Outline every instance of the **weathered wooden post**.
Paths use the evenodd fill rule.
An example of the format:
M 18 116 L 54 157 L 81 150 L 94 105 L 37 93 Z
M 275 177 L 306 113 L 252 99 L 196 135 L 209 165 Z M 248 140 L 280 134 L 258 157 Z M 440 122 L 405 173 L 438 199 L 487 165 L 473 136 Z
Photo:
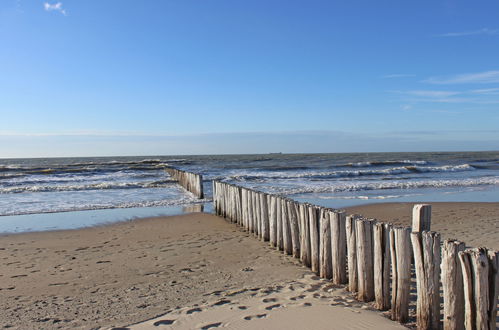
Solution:
M 408 321 L 408 312 L 410 291 L 411 275 L 411 256 L 410 235 L 411 229 L 402 227 L 393 227 L 390 233 L 390 244 L 392 268 L 392 310 L 392 319 L 404 323 Z
M 357 259 L 358 281 L 358 300 L 367 302 L 374 300 L 374 275 L 373 232 L 373 225 L 374 221 L 367 219 L 357 220 L 356 227 L 356 239 L 357 249 L 356 253 Z
M 288 210 L 288 214 L 290 221 L 290 226 L 292 246 L 292 253 L 293 257 L 298 258 L 300 257 L 300 239 L 299 222 L 297 209 L 298 209 L 296 202 L 288 199 L 287 204 Z
M 374 279 L 375 301 L 375 305 L 378 310 L 387 310 L 391 307 L 390 292 L 390 262 L 391 258 L 390 253 L 390 231 L 392 226 L 390 224 L 380 223 L 375 223 L 373 228 L 374 250 Z
M 308 205 L 301 203 L 299 204 L 300 214 L 300 259 L 306 267 L 311 267 L 311 249 L 310 232 L 308 216 Z
M 285 250 L 284 249 L 283 225 L 282 206 L 282 204 L 281 197 L 277 197 L 276 202 L 276 207 L 277 213 L 276 211 L 277 225 L 277 244 L 276 248 L 281 251 Z
M 465 329 L 484 329 L 489 330 L 495 328 L 497 313 L 497 260 L 497 253 L 493 253 L 490 257 L 486 248 L 474 248 L 459 252 L 459 257 L 463 274 L 465 309 Z
M 356 253 L 357 249 L 356 238 L 356 222 L 360 219 L 360 215 L 350 215 L 346 217 L 346 231 L 347 251 L 348 273 L 348 290 L 352 292 L 358 292 L 358 281 L 357 260 Z
M 291 255 L 293 251 L 292 246 L 292 242 L 289 213 L 287 205 L 287 199 L 283 198 L 281 200 L 282 213 L 283 229 L 283 242 L 284 252 L 289 255 Z
M 254 192 L 254 205 L 255 211 L 254 209 L 255 217 L 254 230 L 254 234 L 257 238 L 259 236 L 260 228 L 260 215 L 261 217 L 260 208 L 260 196 L 259 192 L 255 191 Z
M 310 246 L 311 256 L 311 271 L 317 274 L 319 273 L 320 260 L 319 257 L 319 220 L 318 209 L 313 204 L 308 206 L 309 219 L 310 241 L 311 242 Z
M 499 292 L 499 252 L 495 251 L 488 251 L 489 263 L 489 309 L 488 313 L 489 321 L 489 329 L 494 329 L 496 326 L 496 322 L 498 311 L 497 309 Z
M 443 291 L 444 308 L 443 309 L 443 324 L 444 330 L 458 330 L 464 328 L 464 297 L 462 271 L 458 255 L 459 252 L 465 250 L 465 244 L 456 240 L 445 240 L 442 247 L 442 253 L 441 276 Z
M 276 200 L 276 196 L 270 196 L 270 217 L 269 219 L 270 225 L 269 229 L 270 239 L 269 241 L 271 246 L 276 247 L 277 245 L 277 216 L 276 211 L 277 213 Z
M 430 231 L 431 223 L 431 204 L 417 204 L 413 206 L 412 223 L 412 231 L 415 232 Z
M 416 274 L 417 292 L 417 328 L 425 330 L 436 329 L 440 329 L 440 295 L 439 288 L 440 266 L 440 234 L 429 231 L 411 232 L 411 240 L 413 249 Z
M 269 241 L 270 236 L 269 229 L 269 215 L 268 198 L 268 194 L 264 194 L 263 193 L 261 203 L 262 201 L 262 219 L 263 223 L 262 228 L 262 240 L 265 241 Z
M 347 253 L 346 230 L 346 214 L 342 211 L 329 211 L 331 238 L 332 264 L 332 275 L 333 283 L 338 285 L 348 283 L 347 270 L 347 258 L 346 253 Z
M 321 216 L 320 221 L 320 270 L 319 274 L 321 278 L 332 279 L 332 266 L 331 243 L 331 229 L 329 214 L 328 216 L 329 211 Z

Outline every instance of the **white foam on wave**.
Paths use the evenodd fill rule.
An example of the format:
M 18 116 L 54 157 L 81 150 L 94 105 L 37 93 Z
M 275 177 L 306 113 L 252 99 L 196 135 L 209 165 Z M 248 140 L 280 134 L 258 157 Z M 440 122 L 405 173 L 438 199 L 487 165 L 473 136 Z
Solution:
M 273 192 L 289 195 L 297 194 L 314 193 L 354 192 L 359 191 L 398 189 L 436 188 L 455 187 L 465 187 L 489 185 L 499 185 L 499 177 L 481 177 L 479 178 L 455 179 L 447 179 L 416 180 L 412 181 L 402 180 L 380 181 L 371 182 L 367 181 L 329 182 L 322 182 L 314 184 L 309 183 L 304 186 L 293 187 L 275 186 L 268 189 Z
M 102 182 L 89 184 L 75 185 L 42 185 L 44 184 L 39 185 L 17 186 L 0 188 L 0 194 L 22 193 L 27 192 L 50 192 L 73 191 L 105 190 L 118 189 L 162 188 L 175 185 L 175 182 L 171 180 L 163 180 L 165 181 L 141 182 Z
M 251 170 L 241 171 L 225 176 L 216 177 L 215 179 L 224 179 L 238 181 L 244 181 L 278 179 L 323 178 L 345 178 L 352 177 L 392 175 L 417 173 L 452 172 L 472 171 L 476 170 L 474 167 L 468 164 L 462 164 L 460 165 L 428 166 L 402 166 L 379 169 L 355 170 L 325 171 L 288 171 L 284 172 L 272 171 L 257 171 Z

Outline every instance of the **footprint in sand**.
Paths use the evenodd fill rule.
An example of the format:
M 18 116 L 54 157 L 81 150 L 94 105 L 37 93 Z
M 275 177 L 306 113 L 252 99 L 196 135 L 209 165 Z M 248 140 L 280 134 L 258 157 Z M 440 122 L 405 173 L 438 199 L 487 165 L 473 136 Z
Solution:
M 262 300 L 264 303 L 272 302 L 276 302 L 277 300 L 277 298 L 266 298 Z
M 275 305 L 271 305 L 264 308 L 267 310 L 271 310 L 273 309 L 282 307 L 282 305 L 280 304 L 273 304 Z
M 170 325 L 174 323 L 176 321 L 174 320 L 170 320 L 166 319 L 164 320 L 160 320 L 153 323 L 154 327 L 155 326 Z
M 238 309 L 243 310 L 245 310 L 249 308 L 246 306 L 238 306 Z
M 268 315 L 266 314 L 256 314 L 258 315 L 253 315 L 247 316 L 242 319 L 247 320 L 251 320 L 255 318 L 259 319 L 264 318 Z
M 307 296 L 303 295 L 298 295 L 300 296 L 291 297 L 290 300 L 294 301 L 303 299 Z
M 212 306 L 219 306 L 224 305 L 232 302 L 229 300 L 224 299 L 222 300 L 221 300 L 213 304 Z
M 189 310 L 185 313 L 188 314 L 192 314 L 196 312 L 200 312 L 203 310 L 200 308 L 194 308 Z
M 212 323 L 201 327 L 200 329 L 203 330 L 208 330 L 208 329 L 220 327 L 222 324 L 222 322 L 215 322 L 217 323 Z

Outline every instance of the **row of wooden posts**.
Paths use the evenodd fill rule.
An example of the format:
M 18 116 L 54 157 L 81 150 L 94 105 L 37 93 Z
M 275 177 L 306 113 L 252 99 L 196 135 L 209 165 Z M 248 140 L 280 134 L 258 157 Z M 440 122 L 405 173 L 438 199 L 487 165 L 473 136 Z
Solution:
M 335 284 L 346 284 L 349 291 L 356 293 L 358 300 L 367 302 L 372 301 L 378 310 L 390 310 L 392 319 L 403 323 L 408 322 L 412 273 L 414 266 L 417 291 L 416 320 L 418 329 L 458 329 L 496 329 L 499 253 L 484 249 L 465 249 L 464 243 L 454 240 L 445 240 L 441 245 L 440 234 L 430 231 L 431 205 L 417 204 L 413 210 L 413 228 L 396 226 L 356 215 L 348 215 L 342 211 L 299 202 L 280 196 L 265 193 L 223 182 L 213 181 L 213 200 L 216 213 L 239 225 L 259 238 L 287 254 L 300 259 L 302 263 L 322 278 L 329 279 Z M 441 306 L 440 286 L 443 290 L 443 310 Z
M 173 179 L 177 181 L 180 185 L 200 199 L 204 198 L 203 189 L 203 183 L 202 185 L 203 180 L 202 175 L 194 173 L 181 170 L 171 167 L 166 167 L 165 169 Z

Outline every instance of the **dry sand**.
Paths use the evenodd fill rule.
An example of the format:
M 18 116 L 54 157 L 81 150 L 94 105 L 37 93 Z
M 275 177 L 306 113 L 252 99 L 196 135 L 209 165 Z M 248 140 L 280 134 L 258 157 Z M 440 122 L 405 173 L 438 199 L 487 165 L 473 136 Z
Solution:
M 223 327 L 234 329 L 366 329 L 401 329 L 402 326 L 383 317 L 380 312 L 370 310 L 370 305 L 356 302 L 350 294 L 316 277 L 296 260 L 277 251 L 235 226 L 216 216 L 205 214 L 190 214 L 179 216 L 136 220 L 107 226 L 74 230 L 19 234 L 0 236 L 0 324 L 21 329 L 88 328 L 134 325 L 129 328 L 144 329 L 151 328 L 194 329 Z M 434 203 L 432 227 L 447 237 L 456 237 L 471 245 L 483 245 L 498 249 L 499 203 Z M 353 208 L 354 212 L 384 220 L 398 219 L 409 225 L 412 203 L 371 205 Z
M 485 247 L 499 251 L 499 203 L 487 203 L 465 202 L 456 203 L 452 202 L 440 202 L 436 203 L 427 203 L 432 205 L 432 211 L 431 230 L 438 232 L 442 235 L 442 239 L 457 239 L 463 242 L 470 247 Z M 370 218 L 374 218 L 380 221 L 393 223 L 407 226 L 411 226 L 412 208 L 416 203 L 380 203 L 347 208 L 346 210 L 348 214 L 356 213 Z
M 13 326 L 23 329 L 116 326 L 144 320 L 178 307 L 220 299 L 222 292 L 262 287 L 300 278 L 307 270 L 299 266 L 297 261 L 285 256 L 220 218 L 213 215 L 199 214 L 137 220 L 100 227 L 73 230 L 6 235 L 0 237 L 0 323 L 2 327 Z

